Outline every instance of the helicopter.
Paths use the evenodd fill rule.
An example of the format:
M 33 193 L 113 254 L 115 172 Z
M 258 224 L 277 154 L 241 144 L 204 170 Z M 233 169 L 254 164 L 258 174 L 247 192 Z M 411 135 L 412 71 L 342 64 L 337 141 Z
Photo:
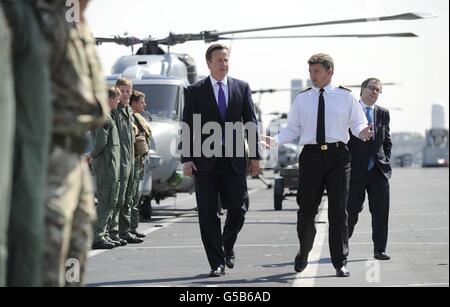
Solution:
M 126 77 L 132 81 L 134 89 L 143 92 L 146 96 L 147 107 L 143 115 L 149 122 L 152 132 L 150 150 L 145 163 L 144 177 L 140 186 L 141 192 L 140 210 L 143 217 L 147 219 L 151 217 L 153 199 L 158 204 L 167 197 L 174 197 L 178 193 L 183 192 L 192 193 L 194 189 L 194 179 L 183 175 L 178 146 L 181 136 L 181 118 L 184 105 L 185 91 L 188 86 L 199 80 L 195 61 L 189 54 L 170 53 L 170 47 L 192 41 L 202 41 L 206 43 L 210 43 L 222 40 L 296 38 L 354 37 L 359 38 L 394 37 L 417 37 L 416 34 L 407 32 L 395 33 L 365 34 L 277 36 L 234 36 L 235 34 L 317 26 L 400 20 L 414 20 L 434 17 L 428 14 L 412 13 L 405 13 L 396 15 L 366 18 L 340 20 L 312 23 L 237 30 L 221 32 L 217 31 L 205 31 L 195 34 L 180 34 L 170 33 L 167 37 L 160 39 L 155 39 L 150 36 L 143 39 L 131 36 L 96 37 L 97 44 L 111 43 L 131 47 L 132 55 L 121 56 L 112 67 L 111 74 L 106 77 L 107 83 L 111 85 L 120 77 Z M 135 45 L 142 46 L 134 54 Z M 163 50 L 162 46 L 166 46 L 167 51 Z

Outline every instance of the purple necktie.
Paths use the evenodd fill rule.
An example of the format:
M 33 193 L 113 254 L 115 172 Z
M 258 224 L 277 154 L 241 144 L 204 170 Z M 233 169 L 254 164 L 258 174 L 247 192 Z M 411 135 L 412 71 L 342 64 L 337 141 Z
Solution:
M 225 120 L 227 108 L 225 94 L 222 87 L 222 82 L 218 82 L 217 84 L 219 85 L 218 100 L 218 106 L 221 117 L 224 122 Z

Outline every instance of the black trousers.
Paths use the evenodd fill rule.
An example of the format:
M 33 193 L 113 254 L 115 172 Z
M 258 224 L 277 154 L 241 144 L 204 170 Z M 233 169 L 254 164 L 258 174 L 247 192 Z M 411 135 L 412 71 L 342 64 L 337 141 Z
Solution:
M 349 237 L 351 237 L 358 220 L 359 213 L 362 212 L 365 199 L 366 190 L 367 191 L 369 207 L 372 218 L 372 238 L 374 245 L 374 252 L 385 252 L 387 244 L 388 234 L 388 221 L 390 202 L 390 188 L 388 179 L 383 175 L 379 169 L 375 166 L 360 183 L 351 181 L 350 186 L 349 200 L 347 205 L 348 215 L 348 219 Z
M 212 173 L 206 176 L 196 175 L 195 180 L 196 197 L 201 235 L 202 240 L 211 269 L 215 269 L 220 265 L 225 265 L 225 253 L 230 254 L 233 250 L 239 232 L 243 227 L 245 218 L 245 214 L 248 209 L 248 199 L 246 174 L 238 175 L 234 171 L 229 158 L 217 158 L 216 164 Z M 217 213 L 218 199 L 220 196 L 223 208 L 227 209 L 227 215 L 222 236 L 221 221 Z
M 328 199 L 329 241 L 330 252 L 334 268 L 339 268 L 346 265 L 348 253 L 348 237 L 346 204 L 348 199 L 348 195 L 350 175 L 350 155 L 348 150 L 343 143 L 339 143 L 339 148 L 333 145 L 326 151 L 322 151 L 314 146 L 305 146 L 299 158 L 299 184 L 297 196 L 297 202 L 299 206 L 298 214 L 297 227 L 298 236 L 300 243 L 300 250 L 303 255 L 308 255 L 312 248 L 316 232 L 315 223 L 314 219 L 318 212 L 325 186 L 327 190 Z

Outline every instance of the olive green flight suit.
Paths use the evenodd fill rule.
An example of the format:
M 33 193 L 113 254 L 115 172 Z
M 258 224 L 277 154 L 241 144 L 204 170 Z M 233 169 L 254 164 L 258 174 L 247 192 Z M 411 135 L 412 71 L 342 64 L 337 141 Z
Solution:
M 94 242 L 104 239 L 108 236 L 107 229 L 108 223 L 112 217 L 112 213 L 117 203 L 119 190 L 120 168 L 120 141 L 119 136 L 114 118 L 117 116 L 117 110 L 112 110 L 110 116 L 108 116 L 106 124 L 103 127 L 96 130 L 94 144 L 94 149 L 91 155 L 94 159 L 93 170 L 96 180 L 96 191 L 98 202 L 96 207 L 97 215 L 97 221 L 94 227 Z
M 118 235 L 123 236 L 130 232 L 130 203 L 132 200 L 132 189 L 134 161 L 134 146 L 133 123 L 133 112 L 130 106 L 124 106 L 120 103 L 117 110 L 116 124 L 119 132 L 121 153 L 120 154 L 121 161 L 120 166 L 120 186 L 118 200 L 116 207 L 113 212 L 111 222 L 108 227 L 110 237 L 116 240 Z

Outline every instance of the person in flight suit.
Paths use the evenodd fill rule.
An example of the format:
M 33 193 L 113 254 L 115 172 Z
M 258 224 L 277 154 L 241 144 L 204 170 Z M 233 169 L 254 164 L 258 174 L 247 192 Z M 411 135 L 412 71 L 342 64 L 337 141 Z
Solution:
M 96 181 L 96 193 L 98 202 L 96 207 L 97 219 L 94 229 L 94 236 L 93 249 L 110 249 L 121 245 L 120 242 L 112 242 L 107 231 L 107 226 L 117 202 L 119 190 L 120 162 L 120 141 L 115 120 L 120 94 L 120 90 L 115 86 L 108 89 L 108 104 L 111 109 L 111 112 L 104 126 L 96 130 L 94 141 L 94 148 L 90 156 L 93 161 L 93 171 Z
M 379 79 L 375 78 L 369 78 L 362 83 L 360 104 L 369 122 L 374 124 L 374 136 L 369 142 L 363 142 L 359 139 L 352 136 L 348 144 L 349 149 L 352 157 L 351 166 L 351 174 L 349 198 L 347 207 L 348 211 L 348 216 L 349 238 L 353 235 L 359 214 L 362 210 L 366 192 L 368 196 L 368 203 L 372 218 L 372 238 L 374 245 L 374 258 L 380 260 L 389 260 L 390 256 L 386 254 L 386 250 L 388 235 L 388 226 L 390 191 L 389 180 L 392 174 L 391 162 L 390 161 L 392 145 L 390 134 L 390 115 L 388 110 L 376 104 L 378 98 L 382 91 L 382 85 Z
M 132 199 L 133 180 L 134 154 L 133 112 L 129 104 L 132 91 L 132 82 L 125 78 L 119 78 L 116 82 L 116 86 L 120 89 L 121 93 L 120 102 L 117 109 L 116 125 L 117 125 L 120 141 L 121 152 L 120 175 L 120 186 L 118 200 L 116 207 L 113 212 L 111 222 L 108 227 L 111 239 L 115 241 L 119 241 L 124 245 L 128 243 L 142 243 L 143 239 L 131 234 L 131 210 L 130 210 Z

